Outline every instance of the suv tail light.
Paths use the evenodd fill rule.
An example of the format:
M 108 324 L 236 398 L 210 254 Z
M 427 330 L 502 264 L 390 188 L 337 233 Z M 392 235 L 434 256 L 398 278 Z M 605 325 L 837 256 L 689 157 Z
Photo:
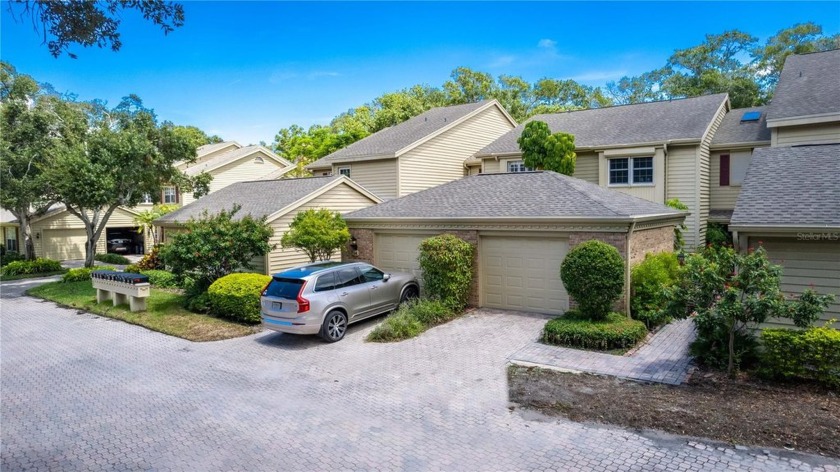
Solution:
M 298 304 L 298 313 L 302 313 L 310 311 L 310 303 L 308 299 L 301 296 L 306 286 L 306 281 L 301 286 L 301 287 L 296 300 Z
M 272 280 L 269 280 L 269 281 L 263 288 L 260 293 L 261 293 L 262 296 L 266 296 L 267 294 L 267 290 L 269 286 L 272 282 Z

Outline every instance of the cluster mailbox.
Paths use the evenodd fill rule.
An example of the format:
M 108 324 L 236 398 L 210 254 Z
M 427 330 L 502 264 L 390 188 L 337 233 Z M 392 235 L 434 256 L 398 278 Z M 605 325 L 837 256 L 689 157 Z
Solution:
M 146 311 L 146 299 L 150 294 L 150 287 L 149 278 L 142 274 L 100 270 L 91 273 L 92 283 L 97 292 L 97 302 L 100 303 L 111 299 L 114 306 L 128 303 L 131 311 Z

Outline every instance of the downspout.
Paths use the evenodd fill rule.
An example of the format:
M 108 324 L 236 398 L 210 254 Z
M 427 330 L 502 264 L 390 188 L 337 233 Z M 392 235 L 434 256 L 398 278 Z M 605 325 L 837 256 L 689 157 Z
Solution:
M 628 319 L 631 315 L 631 263 L 630 258 L 631 252 L 630 247 L 632 235 L 636 226 L 636 221 L 634 220 L 630 225 L 626 238 L 625 257 L 625 309 Z

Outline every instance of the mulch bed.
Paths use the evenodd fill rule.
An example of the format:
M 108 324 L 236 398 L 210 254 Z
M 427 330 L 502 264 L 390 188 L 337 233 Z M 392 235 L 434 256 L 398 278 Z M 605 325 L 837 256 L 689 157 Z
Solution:
M 744 376 L 733 380 L 718 372 L 696 371 L 686 384 L 677 387 L 658 384 L 647 384 L 596 375 L 563 373 L 535 368 L 513 366 L 508 371 L 510 400 L 519 405 L 537 409 L 545 413 L 564 416 L 574 421 L 607 423 L 631 428 L 660 430 L 675 434 L 708 438 L 740 445 L 765 446 L 792 449 L 840 458 L 840 394 L 812 384 L 771 384 Z

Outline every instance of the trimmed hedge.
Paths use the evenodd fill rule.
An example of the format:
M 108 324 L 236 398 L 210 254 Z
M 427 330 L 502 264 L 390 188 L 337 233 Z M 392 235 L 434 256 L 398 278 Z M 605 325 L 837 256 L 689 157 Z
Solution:
M 393 342 L 411 338 L 436 325 L 447 322 L 461 315 L 461 310 L 454 310 L 447 304 L 439 300 L 424 299 L 422 300 L 415 300 L 402 304 L 394 313 L 389 316 L 368 335 L 367 340 L 377 342 Z
M 260 301 L 261 291 L 271 280 L 271 276 L 253 273 L 235 273 L 219 278 L 208 287 L 207 295 L 211 313 L 221 317 L 224 317 L 247 323 L 260 323 Z
M 608 314 L 604 320 L 591 320 L 577 310 L 569 310 L 564 316 L 548 321 L 545 326 L 542 335 L 542 341 L 546 343 L 570 347 L 601 350 L 608 350 L 632 347 L 645 338 L 647 330 L 643 323 L 629 318 L 624 314 L 612 312 Z
M 473 260 L 476 248 L 471 244 L 451 234 L 443 234 L 423 240 L 419 245 L 420 253 L 418 259 L 423 275 L 424 289 L 430 298 L 440 300 L 455 310 L 462 310 L 467 304 L 471 285 L 473 278 Z
M 787 329 L 764 329 L 761 333 L 761 340 L 763 347 L 759 372 L 766 377 L 786 380 L 797 379 L 811 379 L 835 388 L 840 388 L 840 332 L 828 326 L 823 327 L 813 327 L 803 331 Z
M 624 285 L 624 262 L 617 249 L 613 246 L 597 240 L 590 240 L 578 245 L 568 253 L 561 265 L 560 276 L 567 291 L 577 303 L 581 313 L 593 319 L 605 319 L 615 303 L 621 295 Z
M 0 269 L 0 275 L 7 276 L 28 275 L 35 274 L 59 272 L 64 271 L 59 261 L 49 259 L 39 258 L 32 261 L 28 261 L 22 260 L 11 262 Z
M 680 266 L 676 255 L 671 252 L 662 252 L 655 254 L 647 254 L 642 262 L 636 265 L 632 269 L 631 285 L 632 289 L 631 310 L 633 318 L 644 322 L 649 330 L 668 322 L 672 319 L 666 311 L 667 299 L 664 291 L 675 284 L 679 277 Z
M 164 270 L 141 270 L 140 274 L 147 276 L 151 285 L 160 288 L 177 288 L 178 284 L 176 276 L 172 273 Z M 130 272 L 127 269 L 126 272 Z
M 91 279 L 91 272 L 98 270 L 113 270 L 116 268 L 109 266 L 96 266 L 93 268 L 88 268 L 84 267 L 71 269 L 66 273 L 62 276 L 62 282 L 75 282 L 89 280 Z
M 103 254 L 96 254 L 93 258 L 97 261 L 108 263 L 110 264 L 127 265 L 131 263 L 131 261 L 123 256 L 118 254 L 110 253 Z

